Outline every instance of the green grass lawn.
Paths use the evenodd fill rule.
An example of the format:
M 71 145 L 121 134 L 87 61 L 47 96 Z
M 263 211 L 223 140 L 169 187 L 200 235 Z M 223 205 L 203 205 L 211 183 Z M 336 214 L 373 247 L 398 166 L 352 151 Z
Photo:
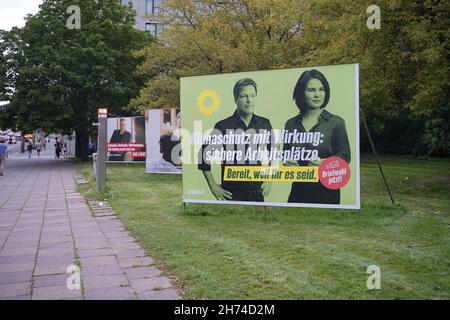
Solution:
M 370 157 L 363 157 L 361 164 L 361 187 L 362 207 L 361 211 L 268 207 L 266 215 L 262 207 L 220 205 L 187 204 L 184 212 L 182 201 L 182 177 L 173 175 L 146 174 L 143 164 L 119 164 L 107 165 L 107 190 L 103 196 L 108 199 L 132 235 L 136 237 L 146 251 L 183 291 L 184 298 L 193 299 L 450 299 L 450 162 L 442 160 L 420 160 L 397 157 L 383 157 L 382 163 L 397 205 L 392 205 L 375 161 Z M 366 283 L 368 276 L 366 272 L 369 265 L 378 265 L 381 270 L 381 290 L 367 290 Z M 80 188 L 89 198 L 97 198 L 92 179 L 92 163 L 81 165 L 82 173 L 89 178 L 90 184 Z

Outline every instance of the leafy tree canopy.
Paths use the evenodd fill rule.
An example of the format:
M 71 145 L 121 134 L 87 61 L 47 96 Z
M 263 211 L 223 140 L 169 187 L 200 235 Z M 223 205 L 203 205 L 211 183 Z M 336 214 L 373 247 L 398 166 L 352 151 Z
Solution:
M 166 27 L 160 40 L 141 50 L 135 55 L 145 59 L 138 69 L 138 74 L 151 77 L 136 99 L 131 100 L 130 108 L 137 111 L 148 108 L 175 107 L 179 106 L 179 77 L 184 76 L 282 68 L 359 62 L 361 71 L 361 104 L 381 150 L 387 152 L 450 155 L 449 94 L 449 22 L 450 2 L 435 0 L 380 0 L 375 3 L 381 8 L 381 30 L 368 30 L 366 22 L 370 15 L 366 10 L 374 1 L 328 0 L 198 0 L 167 0 L 165 4 L 168 11 Z
M 133 73 L 141 58 L 130 55 L 132 51 L 143 48 L 153 40 L 147 33 L 135 29 L 135 12 L 129 7 L 124 7 L 116 0 L 91 1 L 87 0 L 45 0 L 36 15 L 28 17 L 25 27 L 1 33 L 2 58 L 0 62 L 3 97 L 10 97 L 10 103 L 2 112 L 3 126 L 13 127 L 23 131 L 41 128 L 48 132 L 56 132 L 87 131 L 96 119 L 97 108 L 104 106 L 112 113 L 119 113 L 138 92 L 143 83 L 142 77 Z M 66 13 L 70 5 L 76 5 L 80 7 L 81 29 L 69 29 L 66 23 L 72 12 Z

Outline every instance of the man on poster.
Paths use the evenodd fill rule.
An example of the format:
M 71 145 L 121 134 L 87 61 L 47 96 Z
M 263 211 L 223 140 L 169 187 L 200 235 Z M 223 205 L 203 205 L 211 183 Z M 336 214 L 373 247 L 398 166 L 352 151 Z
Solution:
M 112 143 L 129 143 L 131 140 L 131 134 L 130 132 L 126 130 L 126 124 L 125 119 L 121 118 L 119 122 L 119 129 L 114 130 L 114 131 L 109 142 Z M 111 152 L 108 160 L 111 161 L 124 161 L 125 157 L 125 152 Z
M 227 135 L 236 133 L 236 136 L 248 136 L 250 139 L 243 140 L 225 145 L 220 143 L 216 146 L 208 145 L 204 143 L 199 153 L 199 160 L 198 169 L 202 171 L 207 182 L 211 192 L 217 200 L 223 200 L 263 202 L 265 197 L 267 197 L 271 188 L 271 182 L 235 181 L 224 181 L 225 169 L 226 165 L 238 166 L 241 165 L 246 166 L 251 165 L 262 166 L 261 160 L 253 163 L 247 159 L 222 160 L 221 165 L 221 184 L 216 183 L 211 172 L 211 166 L 210 161 L 206 157 L 208 149 L 213 149 L 242 150 L 244 155 L 250 146 L 249 141 L 253 141 L 252 136 L 266 132 L 271 132 L 272 127 L 268 119 L 258 116 L 254 113 L 257 95 L 257 84 L 251 79 L 245 78 L 236 82 L 233 90 L 234 98 L 237 107 L 234 113 L 229 117 L 216 123 L 212 134 Z M 266 144 L 266 147 L 269 151 L 271 146 Z

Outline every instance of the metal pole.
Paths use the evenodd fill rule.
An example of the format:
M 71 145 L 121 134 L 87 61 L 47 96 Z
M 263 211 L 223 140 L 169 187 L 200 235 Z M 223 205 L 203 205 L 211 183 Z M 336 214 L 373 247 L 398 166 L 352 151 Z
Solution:
M 395 205 L 395 203 L 391 192 L 384 174 L 378 156 L 373 142 L 371 136 L 365 119 L 364 114 L 361 108 L 360 107 L 360 112 L 363 122 L 369 141 L 371 145 L 372 150 L 375 156 L 379 169 L 384 181 L 384 183 L 388 192 L 393 205 Z
M 107 134 L 107 109 L 99 109 L 98 114 L 98 124 L 99 122 L 98 131 L 98 141 L 97 172 L 97 181 L 96 179 L 97 192 L 103 192 L 105 187 L 106 177 L 106 166 L 107 146 L 106 142 Z

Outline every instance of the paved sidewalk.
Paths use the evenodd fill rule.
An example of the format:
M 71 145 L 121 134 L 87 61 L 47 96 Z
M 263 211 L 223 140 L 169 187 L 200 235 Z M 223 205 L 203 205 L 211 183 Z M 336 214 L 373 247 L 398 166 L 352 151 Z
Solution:
M 53 159 L 53 149 L 46 151 L 41 159 L 37 159 L 36 153 L 31 160 L 19 153 L 6 160 L 5 176 L 0 177 L 0 299 L 173 299 L 181 299 L 179 293 L 172 287 L 170 279 L 161 275 L 161 270 L 154 267 L 152 258 L 148 256 L 128 233 L 119 219 L 112 215 L 94 217 L 82 196 L 76 192 L 76 179 L 80 178 L 74 166 L 70 161 Z M 73 265 L 81 265 L 81 289 L 69 289 L 66 283 L 76 283 L 77 274 L 71 274 L 68 268 Z

